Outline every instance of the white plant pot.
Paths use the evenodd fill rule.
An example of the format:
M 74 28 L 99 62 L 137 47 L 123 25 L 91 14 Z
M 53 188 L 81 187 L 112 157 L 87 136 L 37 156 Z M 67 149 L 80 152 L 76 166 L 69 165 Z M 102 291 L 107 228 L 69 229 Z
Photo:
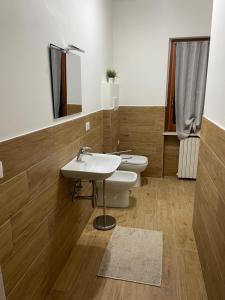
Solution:
M 115 80 L 114 78 L 109 78 L 108 81 L 108 83 L 113 84 Z

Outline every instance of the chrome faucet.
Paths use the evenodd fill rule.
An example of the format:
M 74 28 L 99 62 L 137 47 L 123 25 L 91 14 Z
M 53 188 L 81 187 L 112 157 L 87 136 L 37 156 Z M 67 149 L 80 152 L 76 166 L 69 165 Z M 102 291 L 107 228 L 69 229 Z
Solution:
M 79 161 L 81 161 L 81 155 L 84 154 L 92 156 L 93 154 L 87 151 L 92 149 L 90 148 L 92 147 L 80 147 L 79 152 L 78 152 L 76 160 Z

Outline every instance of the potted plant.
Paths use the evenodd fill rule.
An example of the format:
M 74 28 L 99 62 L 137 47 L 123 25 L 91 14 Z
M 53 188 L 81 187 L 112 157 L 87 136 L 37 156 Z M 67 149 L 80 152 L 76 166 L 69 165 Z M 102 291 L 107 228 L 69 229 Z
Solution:
M 113 82 L 114 82 L 116 77 L 117 77 L 117 72 L 116 71 L 112 69 L 108 69 L 106 72 L 106 78 L 108 83 L 110 78 L 112 81 Z

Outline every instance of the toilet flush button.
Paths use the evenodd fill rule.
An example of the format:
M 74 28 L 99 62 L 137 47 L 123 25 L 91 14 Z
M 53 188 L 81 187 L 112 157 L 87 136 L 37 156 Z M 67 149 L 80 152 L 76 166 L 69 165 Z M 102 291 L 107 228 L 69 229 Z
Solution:
M 3 178 L 3 168 L 2 161 L 0 161 L 0 178 Z

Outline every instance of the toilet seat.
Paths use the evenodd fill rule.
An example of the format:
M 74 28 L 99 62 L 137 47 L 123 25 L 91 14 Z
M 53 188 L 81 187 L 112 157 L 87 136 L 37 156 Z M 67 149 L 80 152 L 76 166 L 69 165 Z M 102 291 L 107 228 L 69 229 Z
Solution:
M 144 156 L 134 155 L 125 154 L 121 154 L 120 156 L 122 159 L 121 165 L 125 164 L 136 165 L 141 165 L 146 166 L 148 163 L 148 158 Z
M 135 186 L 137 187 L 141 185 L 141 172 L 143 172 L 147 167 L 149 163 L 148 162 L 148 158 L 144 156 L 136 155 L 129 155 L 129 153 L 127 154 L 121 154 L 122 161 L 118 169 L 121 170 L 127 171 L 136 172 L 138 177 Z

